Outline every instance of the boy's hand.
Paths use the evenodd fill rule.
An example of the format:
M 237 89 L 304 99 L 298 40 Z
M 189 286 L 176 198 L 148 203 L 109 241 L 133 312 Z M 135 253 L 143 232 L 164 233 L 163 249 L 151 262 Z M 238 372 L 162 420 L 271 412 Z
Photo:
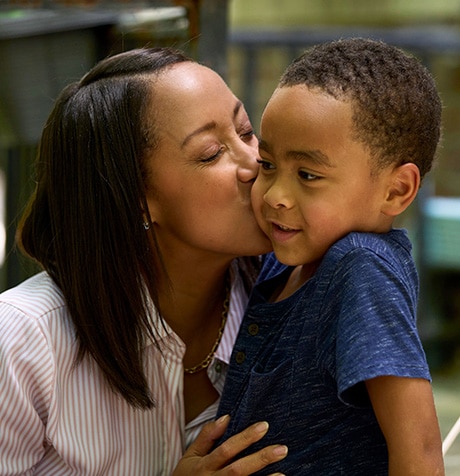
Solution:
M 200 433 L 194 443 L 192 443 L 179 462 L 172 476 L 188 476 L 192 474 L 196 476 L 248 476 L 272 463 L 282 460 L 287 454 L 287 447 L 280 445 L 269 446 L 255 453 L 240 459 L 232 461 L 240 452 L 262 438 L 268 432 L 268 425 L 265 421 L 257 423 L 230 438 L 211 452 L 214 442 L 223 435 L 230 420 L 229 416 L 225 416 L 214 422 L 207 424 Z

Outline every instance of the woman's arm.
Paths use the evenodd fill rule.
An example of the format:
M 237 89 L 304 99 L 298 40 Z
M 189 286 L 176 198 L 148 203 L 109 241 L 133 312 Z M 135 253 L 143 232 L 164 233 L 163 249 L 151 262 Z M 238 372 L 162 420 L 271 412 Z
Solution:
M 411 475 L 424 476 L 433 476 L 444 475 L 444 467 L 442 453 L 442 442 L 430 382 L 424 379 L 383 376 L 366 381 L 366 386 L 378 421 L 387 443 L 389 455 L 389 476 L 407 476 Z
M 240 459 L 233 461 L 237 454 L 262 438 L 268 432 L 268 425 L 265 421 L 257 423 L 230 438 L 215 449 L 210 452 L 214 444 L 224 433 L 230 419 L 227 415 L 214 422 L 207 424 L 182 457 L 172 476 L 188 476 L 192 474 L 196 476 L 223 476 L 227 475 L 238 476 L 248 476 L 272 463 L 282 460 L 287 454 L 287 448 L 282 445 L 269 446 L 255 453 Z

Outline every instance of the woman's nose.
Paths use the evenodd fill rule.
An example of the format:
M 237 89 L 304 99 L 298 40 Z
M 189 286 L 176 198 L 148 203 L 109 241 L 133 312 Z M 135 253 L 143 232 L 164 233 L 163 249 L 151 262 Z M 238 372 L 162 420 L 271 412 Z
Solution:
M 240 151 L 238 163 L 238 179 L 242 182 L 252 182 L 256 179 L 259 167 L 257 160 L 258 156 L 258 148 L 250 144 L 244 144 Z

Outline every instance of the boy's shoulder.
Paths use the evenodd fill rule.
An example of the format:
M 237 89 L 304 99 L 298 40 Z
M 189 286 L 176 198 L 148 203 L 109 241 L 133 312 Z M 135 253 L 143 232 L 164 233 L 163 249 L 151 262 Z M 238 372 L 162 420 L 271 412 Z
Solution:
M 350 272 L 349 266 L 353 263 L 372 268 L 376 261 L 385 262 L 393 269 L 397 269 L 399 273 L 414 273 L 414 265 L 411 253 L 412 247 L 407 231 L 403 229 L 393 229 L 389 232 L 379 234 L 375 233 L 351 232 L 339 240 L 327 251 L 315 276 L 321 279 L 328 279 L 330 274 L 335 272 L 344 265 Z M 265 282 L 274 278 L 279 278 L 292 267 L 283 264 L 278 261 L 275 254 L 272 252 L 264 256 L 263 267 L 258 279 L 258 283 Z
M 356 282 L 371 280 L 375 282 L 379 279 L 394 279 L 413 284 L 417 282 L 417 272 L 414 259 L 412 255 L 412 246 L 407 231 L 402 229 L 394 229 L 386 233 L 372 233 L 352 232 L 335 243 L 328 251 L 324 257 L 317 274 L 327 280 L 331 273 L 336 277 L 340 275 L 343 280 L 352 278 Z
M 377 233 L 351 232 L 336 242 L 328 251 L 326 255 L 336 255 L 343 256 L 350 252 L 370 252 L 384 258 L 394 257 L 398 259 L 404 256 L 406 257 L 411 255 L 412 247 L 407 231 L 403 229 L 393 229 L 386 233 Z

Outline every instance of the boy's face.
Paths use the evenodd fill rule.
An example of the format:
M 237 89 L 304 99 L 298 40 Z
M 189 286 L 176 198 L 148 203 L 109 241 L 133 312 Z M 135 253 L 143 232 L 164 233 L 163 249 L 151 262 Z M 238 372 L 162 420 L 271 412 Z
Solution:
M 384 232 L 391 228 L 391 218 L 383 214 L 381 209 L 387 195 L 387 185 L 391 169 L 372 174 L 370 153 L 363 144 L 353 139 L 352 120 L 352 108 L 349 102 L 337 100 L 321 91 L 299 85 L 277 89 L 267 105 L 262 118 L 260 144 L 261 167 L 252 191 L 252 201 L 258 223 L 271 240 L 278 259 L 287 265 L 317 264 L 331 245 L 351 231 Z

